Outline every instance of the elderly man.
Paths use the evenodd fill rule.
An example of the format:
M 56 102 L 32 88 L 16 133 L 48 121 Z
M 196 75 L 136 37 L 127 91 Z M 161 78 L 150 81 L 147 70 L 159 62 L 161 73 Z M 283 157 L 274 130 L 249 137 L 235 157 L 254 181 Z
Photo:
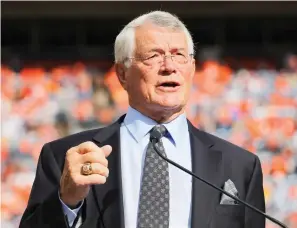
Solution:
M 195 128 L 186 118 L 185 108 L 189 95 L 195 70 L 194 50 L 192 38 L 185 26 L 178 18 L 166 12 L 155 11 L 141 16 L 129 23 L 118 35 L 115 42 L 115 52 L 116 70 L 119 80 L 129 96 L 129 108 L 127 114 L 111 125 L 104 128 L 82 132 L 45 144 L 41 152 L 36 175 L 28 205 L 19 227 L 49 227 L 126 228 L 167 228 L 209 227 L 228 228 L 265 228 L 265 218 L 227 198 L 218 191 L 193 178 L 189 175 L 164 161 L 155 151 L 156 147 L 165 156 L 219 187 L 227 189 L 249 203 L 264 211 L 265 207 L 263 194 L 261 166 L 258 157 L 228 142 Z M 153 146 L 152 135 L 159 137 L 157 145 Z

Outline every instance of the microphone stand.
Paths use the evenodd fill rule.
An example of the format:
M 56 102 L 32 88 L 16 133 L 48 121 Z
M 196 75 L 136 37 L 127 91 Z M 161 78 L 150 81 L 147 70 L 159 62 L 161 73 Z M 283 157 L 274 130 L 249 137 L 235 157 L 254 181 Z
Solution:
M 237 201 L 260 214 L 267 218 L 273 222 L 284 228 L 288 228 L 288 227 L 279 221 L 272 217 L 264 213 L 255 207 L 243 201 L 222 189 L 197 176 L 197 175 L 183 167 L 171 160 L 162 155 L 158 148 L 156 146 L 157 141 L 158 143 L 158 139 L 154 137 L 151 140 L 154 148 L 159 156 L 166 161 L 171 164 L 180 169 L 199 180 L 212 187 L 228 196 L 233 199 Z

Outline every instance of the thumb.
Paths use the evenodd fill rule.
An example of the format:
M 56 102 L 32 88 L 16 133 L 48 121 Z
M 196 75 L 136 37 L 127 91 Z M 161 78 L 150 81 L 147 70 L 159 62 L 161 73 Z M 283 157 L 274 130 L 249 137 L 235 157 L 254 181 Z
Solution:
M 108 157 L 110 154 L 112 150 L 112 147 L 110 145 L 106 145 L 100 148 L 103 150 L 103 151 L 105 155 L 105 157 Z

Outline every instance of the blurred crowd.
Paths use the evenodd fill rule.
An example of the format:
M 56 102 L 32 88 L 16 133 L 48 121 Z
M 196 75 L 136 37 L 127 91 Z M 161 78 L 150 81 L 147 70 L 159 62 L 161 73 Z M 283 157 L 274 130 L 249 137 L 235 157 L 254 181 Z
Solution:
M 54 65 L 50 67 L 36 66 L 28 66 L 16 71 L 5 64 L 1 66 L 1 94 L 2 116 L 1 149 L 1 177 L 2 181 L 1 198 L 1 218 L 2 227 L 9 228 L 18 227 L 21 216 L 26 206 L 35 173 L 36 166 L 41 148 L 45 143 L 58 138 L 87 129 L 96 128 L 106 125 L 114 121 L 128 109 L 127 93 L 120 86 L 112 66 L 107 71 L 98 65 L 79 62 L 75 63 Z M 230 141 L 258 155 L 261 161 L 264 175 L 264 185 L 267 213 L 279 219 L 292 228 L 297 228 L 297 56 L 292 56 L 288 60 L 286 68 L 277 68 L 272 65 L 255 62 L 251 64 L 238 63 L 233 67 L 232 60 L 223 62 L 209 60 L 200 62 L 197 66 L 191 97 L 187 110 L 188 117 L 194 125 L 210 133 Z M 267 221 L 267 228 L 278 227 Z

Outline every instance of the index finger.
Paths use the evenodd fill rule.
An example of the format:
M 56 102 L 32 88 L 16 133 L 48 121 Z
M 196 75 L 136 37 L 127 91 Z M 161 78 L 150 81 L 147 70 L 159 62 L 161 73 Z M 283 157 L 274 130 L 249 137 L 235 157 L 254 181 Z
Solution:
M 102 151 L 101 148 L 94 143 L 90 141 L 86 141 L 88 142 L 80 143 L 82 144 L 78 145 L 78 153 L 83 154 L 85 154 L 89 152 L 97 152 Z

